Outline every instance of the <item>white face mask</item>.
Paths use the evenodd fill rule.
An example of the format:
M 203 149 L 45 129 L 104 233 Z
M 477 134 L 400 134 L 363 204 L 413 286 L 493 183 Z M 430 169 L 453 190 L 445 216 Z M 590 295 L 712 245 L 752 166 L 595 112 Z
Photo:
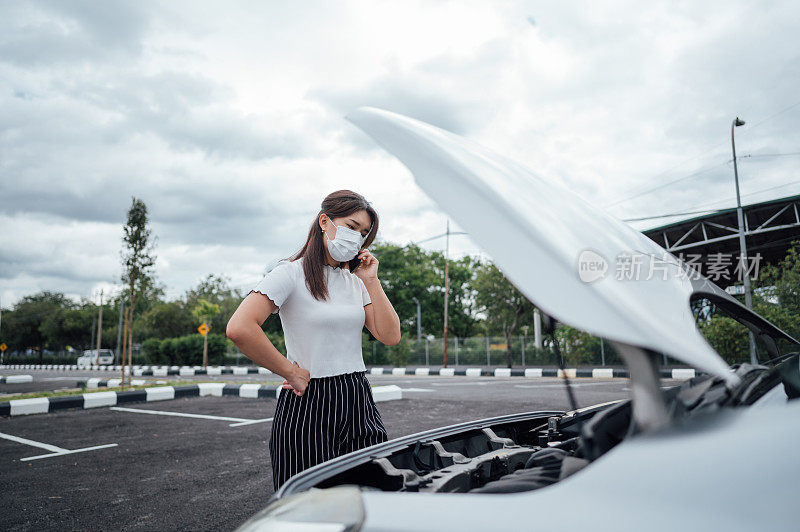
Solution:
M 366 237 L 362 236 L 359 232 L 342 225 L 336 225 L 336 235 L 334 239 L 327 238 L 327 247 L 330 254 L 333 259 L 340 262 L 344 262 L 349 261 L 356 257 Z M 323 231 L 326 237 L 328 234 Z

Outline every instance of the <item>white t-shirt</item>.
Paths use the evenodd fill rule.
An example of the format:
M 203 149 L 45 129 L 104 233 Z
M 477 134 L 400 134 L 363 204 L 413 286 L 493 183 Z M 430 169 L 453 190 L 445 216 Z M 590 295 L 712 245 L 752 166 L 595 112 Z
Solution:
M 366 370 L 362 354 L 362 332 L 365 322 L 364 306 L 371 303 L 369 294 L 362 280 L 347 269 L 325 265 L 324 269 L 329 293 L 328 301 L 321 301 L 314 298 L 306 286 L 301 257 L 294 261 L 282 260 L 251 290 L 268 296 L 275 304 L 283 327 L 288 360 L 309 371 L 312 378 L 329 376 Z

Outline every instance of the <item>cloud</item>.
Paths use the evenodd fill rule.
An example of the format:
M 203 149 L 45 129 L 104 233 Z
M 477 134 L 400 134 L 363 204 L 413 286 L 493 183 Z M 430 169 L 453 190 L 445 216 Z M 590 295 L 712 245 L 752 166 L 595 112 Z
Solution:
M 416 185 L 407 170 L 343 117 L 357 106 L 370 105 L 405 114 L 471 138 L 566 186 L 621 218 L 730 205 L 734 194 L 730 161 L 730 121 L 739 114 L 748 124 L 735 132 L 740 156 L 796 152 L 800 69 L 796 21 L 800 6 L 780 1 L 766 7 L 745 2 L 671 3 L 604 2 L 581 5 L 544 3 L 382 2 L 275 4 L 192 2 L 52 2 L 0 3 L 0 295 L 5 306 L 36 290 L 63 289 L 77 298 L 118 279 L 121 226 L 133 195 L 147 202 L 158 243 L 158 274 L 174 297 L 209 273 L 227 274 L 243 287 L 258 279 L 265 265 L 300 246 L 322 198 L 334 189 L 349 188 L 363 193 L 381 213 L 381 237 L 398 242 L 421 240 L 443 232 L 446 218 Z M 795 177 L 798 157 L 744 157 L 739 166 L 744 202 L 800 192 Z M 479 249 L 464 236 L 451 239 L 451 254 Z
M 88 1 L 65 1 L 53 0 L 34 3 L 4 3 L 0 8 L 0 56 L 6 62 L 22 66 L 116 61 L 140 55 L 142 48 L 142 42 L 150 27 L 150 21 L 146 2 L 105 1 L 100 3 Z

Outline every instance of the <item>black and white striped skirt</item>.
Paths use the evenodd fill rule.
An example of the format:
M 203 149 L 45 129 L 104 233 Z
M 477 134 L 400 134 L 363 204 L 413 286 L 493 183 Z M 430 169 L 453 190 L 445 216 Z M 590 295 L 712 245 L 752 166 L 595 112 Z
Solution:
M 338 456 L 388 440 L 387 432 L 373 398 L 370 385 L 365 371 L 355 372 L 311 379 L 303 395 L 299 396 L 290 389 L 282 389 L 278 398 L 269 443 L 274 488 L 276 492 L 284 482 L 296 473 Z

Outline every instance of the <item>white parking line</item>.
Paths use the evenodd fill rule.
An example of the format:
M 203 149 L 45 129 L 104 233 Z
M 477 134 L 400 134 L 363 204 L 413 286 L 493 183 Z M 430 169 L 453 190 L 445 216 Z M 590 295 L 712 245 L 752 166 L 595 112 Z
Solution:
M 49 454 L 39 455 L 31 457 L 21 458 L 20 461 L 26 461 L 65 455 L 112 447 L 119 445 L 114 443 L 72 450 L 61 448 L 56 446 L 27 439 L 3 433 L 0 433 L 0 438 L 31 446 L 45 449 L 52 452 Z
M 497 378 L 492 378 L 492 381 L 473 380 L 458 382 L 447 382 L 443 381 L 439 382 L 433 382 L 429 383 L 427 382 L 424 384 L 430 384 L 436 386 L 477 386 L 500 385 L 505 385 L 512 381 L 507 379 Z
M 401 388 L 401 391 L 406 392 L 432 392 L 437 391 L 432 389 L 416 388 Z
M 619 383 L 614 381 L 600 382 L 575 382 L 574 379 L 570 381 L 570 386 L 576 388 L 580 387 L 593 386 L 601 386 L 618 385 Z M 514 385 L 514 387 L 519 388 L 565 388 L 565 384 L 562 382 L 557 384 L 546 384 Z
M 191 418 L 217 420 L 228 421 L 234 421 L 229 426 L 233 427 L 273 421 L 273 418 L 257 419 L 254 420 L 231 417 L 226 417 L 200 414 L 182 413 L 178 412 L 138 409 L 119 407 L 111 407 L 110 410 L 122 411 L 125 412 L 149 414 Z

